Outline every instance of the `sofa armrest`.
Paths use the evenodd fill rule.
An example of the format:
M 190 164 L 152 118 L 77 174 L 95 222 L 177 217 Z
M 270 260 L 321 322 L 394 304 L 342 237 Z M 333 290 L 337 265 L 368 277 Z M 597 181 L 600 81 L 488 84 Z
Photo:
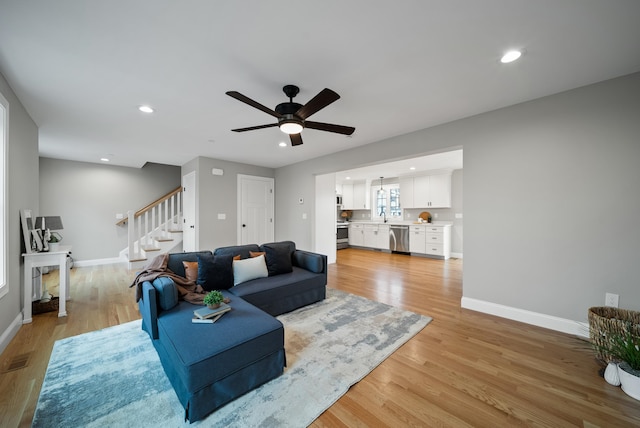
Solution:
M 302 250 L 296 250 L 293 254 L 293 264 L 299 267 L 315 273 L 323 273 L 327 276 L 327 256 L 325 255 Z
M 152 284 L 148 281 L 142 282 L 142 296 L 138 303 L 140 313 L 142 317 L 142 328 L 148 333 L 152 340 L 158 339 L 158 329 L 157 325 L 158 309 L 156 291 Z

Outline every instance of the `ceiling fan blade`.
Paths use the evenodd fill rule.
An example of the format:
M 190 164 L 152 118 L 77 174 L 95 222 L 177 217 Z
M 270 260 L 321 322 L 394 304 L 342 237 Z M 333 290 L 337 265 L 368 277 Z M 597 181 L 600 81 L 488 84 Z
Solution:
M 295 115 L 304 120 L 325 107 L 339 99 L 340 97 L 337 93 L 327 88 L 325 88 L 296 112 Z
M 292 146 L 302 145 L 303 143 L 302 139 L 300 134 L 289 134 Z
M 260 110 L 277 118 L 281 118 L 281 115 L 269 108 L 255 101 L 236 91 L 229 91 L 225 93 L 229 96 L 247 104 L 255 108 Z
M 345 126 L 332 124 L 317 122 L 309 121 L 305 121 L 305 128 L 320 130 L 325 131 L 347 135 L 351 135 L 355 131 L 354 127 Z
M 273 127 L 277 127 L 279 125 L 276 123 L 272 124 L 269 124 L 256 126 L 244 128 L 234 129 L 231 130 L 234 132 L 242 132 L 255 130 Z

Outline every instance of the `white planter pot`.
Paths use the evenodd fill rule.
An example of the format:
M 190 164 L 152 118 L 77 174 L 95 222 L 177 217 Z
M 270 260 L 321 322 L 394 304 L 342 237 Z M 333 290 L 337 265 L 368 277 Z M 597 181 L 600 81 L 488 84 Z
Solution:
M 622 390 L 628 395 L 637 400 L 640 400 L 640 377 L 634 375 L 626 371 L 620 366 L 625 366 L 628 368 L 625 363 L 620 363 L 618 366 L 618 374 L 620 379 Z
M 617 364 L 613 362 L 609 362 L 607 366 L 604 373 L 604 379 L 610 384 L 614 386 L 620 386 L 621 383 L 618 372 L 619 369 Z

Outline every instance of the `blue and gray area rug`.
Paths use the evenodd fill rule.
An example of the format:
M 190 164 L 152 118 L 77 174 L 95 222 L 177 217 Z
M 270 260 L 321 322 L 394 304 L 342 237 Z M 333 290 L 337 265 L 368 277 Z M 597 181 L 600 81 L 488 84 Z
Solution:
M 285 345 L 288 365 L 283 375 L 221 408 L 204 420 L 191 424 L 184 422 L 184 412 L 168 380 L 147 334 L 140 329 L 140 320 L 57 341 L 54 346 L 33 420 L 33 427 L 174 427 L 187 426 L 218 427 L 306 427 L 359 381 L 430 322 L 430 318 L 329 288 L 326 300 L 278 317 L 285 326 Z

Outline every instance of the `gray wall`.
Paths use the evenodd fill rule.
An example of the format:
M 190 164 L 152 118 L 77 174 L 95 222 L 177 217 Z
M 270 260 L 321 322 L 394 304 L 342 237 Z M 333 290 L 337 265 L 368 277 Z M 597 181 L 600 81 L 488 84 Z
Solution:
M 182 176 L 196 170 L 196 236 L 196 244 L 199 249 L 212 250 L 218 247 L 237 244 L 238 217 L 237 206 L 237 182 L 238 174 L 274 178 L 274 169 L 204 157 L 199 157 L 182 166 Z M 222 176 L 212 174 L 212 168 L 222 169 L 224 172 Z M 218 213 L 227 215 L 225 220 L 218 220 Z M 278 194 L 277 185 L 274 193 Z
M 47 158 L 40 158 L 40 209 L 37 215 L 60 215 L 65 229 L 60 232 L 63 237 L 63 244 L 73 246 L 73 258 L 78 261 L 117 258 L 121 250 L 127 247 L 127 226 L 116 226 L 116 213 L 122 213 L 126 216 L 128 210 L 137 211 L 180 186 L 181 182 L 180 167 L 149 163 L 142 168 L 134 168 Z
M 308 201 L 314 201 L 314 175 L 462 147 L 464 151 L 464 216 L 465 220 L 463 295 L 467 297 L 578 321 L 585 321 L 588 307 L 603 304 L 605 291 L 620 294 L 620 307 L 640 310 L 639 264 L 640 256 L 640 193 L 637 188 L 640 183 L 640 73 L 623 77 L 397 137 L 276 170 L 276 239 L 294 239 L 302 247 L 313 248 L 313 209 L 305 208 L 310 215 L 309 220 L 301 220 L 295 198 L 302 196 Z
M 21 255 L 22 237 L 20 225 L 20 209 L 30 208 L 34 212 L 38 212 L 38 131 L 37 127 L 0 73 L 0 93 L 9 101 L 9 126 L 7 158 L 8 203 L 7 208 L 8 217 L 7 228 L 7 281 L 10 292 L 0 299 L 0 352 L 21 325 L 22 292 L 22 275 L 23 259 Z

